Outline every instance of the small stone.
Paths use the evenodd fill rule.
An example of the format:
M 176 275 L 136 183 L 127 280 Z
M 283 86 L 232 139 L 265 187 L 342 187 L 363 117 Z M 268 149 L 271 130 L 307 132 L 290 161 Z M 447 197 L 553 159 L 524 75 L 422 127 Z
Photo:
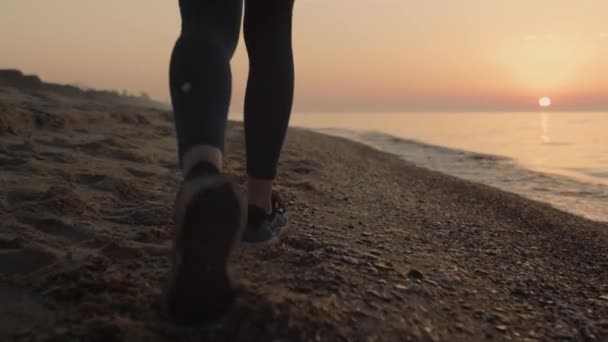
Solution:
M 496 329 L 502 332 L 508 331 L 507 330 L 507 326 L 505 325 L 496 325 L 496 327 L 495 325 Z
M 372 233 L 365 231 L 360 234 L 363 236 L 368 237 L 372 235 Z
M 370 249 L 369 252 L 369 254 L 373 255 L 378 256 L 382 255 L 382 252 L 378 250 L 374 249 Z
M 407 274 L 407 276 L 408 278 L 419 279 L 419 280 L 424 278 L 424 276 L 422 272 L 418 270 L 414 269 L 411 269 Z
M 371 289 L 368 289 L 366 292 L 367 294 L 375 296 L 379 298 L 381 298 L 382 297 L 380 293 L 375 290 Z
M 378 262 L 373 263 L 373 267 L 374 266 L 379 269 L 384 270 L 391 270 L 391 267 L 386 264 L 382 262 L 378 261 Z
M 490 274 L 486 271 L 480 269 L 476 269 L 474 272 L 475 275 L 485 277 L 489 275 Z
M 350 256 L 342 256 L 340 257 L 341 261 L 342 261 L 351 265 L 359 265 L 359 261 L 355 258 Z
M 394 287 L 395 289 L 404 291 L 408 289 L 408 287 L 401 284 L 398 284 L 394 285 Z
M 599 296 L 599 299 L 608 301 L 608 294 L 604 295 Z

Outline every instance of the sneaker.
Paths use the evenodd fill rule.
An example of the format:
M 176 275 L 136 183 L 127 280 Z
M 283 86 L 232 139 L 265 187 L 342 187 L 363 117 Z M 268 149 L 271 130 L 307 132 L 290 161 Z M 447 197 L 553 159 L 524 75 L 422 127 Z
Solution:
M 248 222 L 242 236 L 242 241 L 246 244 L 259 246 L 273 244 L 280 240 L 289 229 L 289 223 L 285 215 L 285 208 L 276 197 L 273 196 L 272 201 L 272 211 L 269 215 L 262 209 L 258 207 L 250 205 L 248 209 Z
M 165 288 L 165 303 L 170 319 L 185 324 L 197 324 L 211 321 L 221 318 L 232 305 L 236 297 L 236 290 L 228 275 L 228 260 L 232 250 L 240 235 L 243 225 L 242 202 L 235 187 L 224 177 L 218 174 L 207 174 L 185 180 L 177 196 L 175 208 L 175 227 L 172 254 L 172 265 L 169 278 Z

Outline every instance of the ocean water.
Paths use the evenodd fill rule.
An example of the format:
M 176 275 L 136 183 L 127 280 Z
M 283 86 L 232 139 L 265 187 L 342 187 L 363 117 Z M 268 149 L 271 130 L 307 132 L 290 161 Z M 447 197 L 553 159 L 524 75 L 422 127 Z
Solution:
M 537 112 L 530 113 L 297 113 L 292 116 L 291 126 L 308 128 L 324 133 L 343 137 L 370 145 L 378 149 L 395 154 L 418 165 L 469 180 L 482 183 L 548 203 L 558 208 L 595 220 L 608 222 L 608 113 L 569 113 Z

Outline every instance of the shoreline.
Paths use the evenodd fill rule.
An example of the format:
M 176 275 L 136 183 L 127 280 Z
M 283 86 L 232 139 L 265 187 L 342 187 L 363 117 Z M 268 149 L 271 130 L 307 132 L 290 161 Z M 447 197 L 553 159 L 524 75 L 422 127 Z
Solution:
M 489 154 L 437 145 L 413 139 L 402 138 L 385 133 L 373 131 L 361 132 L 347 129 L 329 128 L 320 128 L 311 130 L 322 134 L 344 138 L 350 141 L 367 145 L 379 151 L 395 155 L 404 160 L 429 169 L 454 176 L 461 179 L 491 186 L 551 205 L 557 209 L 563 210 L 581 217 L 603 223 L 608 223 L 608 212 L 605 208 L 604 202 L 608 193 L 608 184 L 606 184 L 555 170 L 529 167 L 512 158 L 504 156 Z M 474 168 L 488 169 L 487 172 L 470 172 Z M 556 189 L 548 189 L 549 185 L 542 186 L 542 181 L 551 183 Z M 588 207 L 581 207 L 580 202 L 589 203 Z M 488 176 L 489 171 L 499 176 L 494 177 Z M 512 187 L 516 181 L 520 182 L 518 187 Z M 571 189 L 581 189 L 579 194 Z M 524 188 L 521 182 L 528 183 Z M 496 166 L 490 171 L 491 165 Z M 523 180 L 516 180 L 517 176 Z
M 11 318 L 0 323 L 0 339 L 6 336 L 37 340 L 101 339 L 111 341 L 170 341 L 191 339 L 221 341 L 287 340 L 292 341 L 380 340 L 449 341 L 581 339 L 608 339 L 608 224 L 591 221 L 521 196 L 417 166 L 394 155 L 358 143 L 297 128 L 289 129 L 275 188 L 286 203 L 293 230 L 281 244 L 262 250 L 239 249 L 234 258 L 234 274 L 243 286 L 243 294 L 227 317 L 214 329 L 189 330 L 168 323 L 160 309 L 160 288 L 168 268 L 173 193 L 179 181 L 175 152 L 175 140 L 170 113 L 148 108 L 1 92 L 0 115 L 0 161 L 4 168 L 0 182 L 0 275 L 1 317 Z M 231 121 L 227 135 L 225 170 L 243 190 L 245 169 L 242 126 Z

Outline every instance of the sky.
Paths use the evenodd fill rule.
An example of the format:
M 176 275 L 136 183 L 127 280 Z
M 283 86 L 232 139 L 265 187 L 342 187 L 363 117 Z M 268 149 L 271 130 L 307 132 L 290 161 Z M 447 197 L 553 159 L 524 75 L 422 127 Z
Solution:
M 608 1 L 604 0 L 349 0 L 296 0 L 293 33 L 296 70 L 296 93 L 294 110 L 303 112 L 414 111 L 525 110 L 538 108 L 539 97 L 550 96 L 555 110 L 608 110 Z M 72 0 L 1 0 L 0 5 L 0 68 L 18 68 L 28 74 L 37 74 L 45 81 L 75 84 L 102 89 L 126 90 L 130 93 L 146 92 L 156 99 L 168 102 L 168 65 L 172 46 L 179 33 L 180 19 L 176 0 L 114 0 L 94 1 Z M 241 111 L 247 72 L 247 59 L 242 39 L 232 62 L 234 83 L 232 111 Z

